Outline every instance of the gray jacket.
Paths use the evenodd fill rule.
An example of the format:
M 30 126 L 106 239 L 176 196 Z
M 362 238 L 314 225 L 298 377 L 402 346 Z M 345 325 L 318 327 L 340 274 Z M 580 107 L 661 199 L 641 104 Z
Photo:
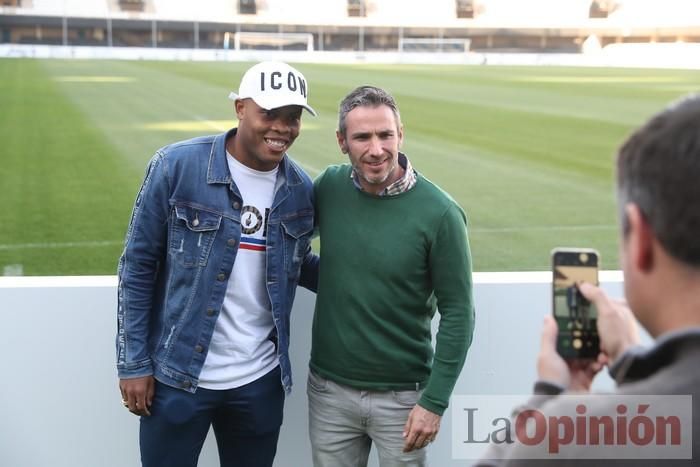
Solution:
M 544 467 L 548 466 L 603 467 L 611 466 L 628 467 L 679 467 L 700 466 L 700 328 L 691 328 L 660 337 L 651 349 L 634 348 L 627 352 L 611 366 L 610 373 L 618 385 L 614 395 L 692 395 L 692 439 L 692 459 L 655 459 L 653 446 L 646 451 L 652 454 L 644 459 L 582 459 L 578 456 L 583 453 L 590 454 L 590 449 L 600 449 L 584 445 L 567 452 L 567 456 L 554 459 L 523 459 L 519 446 L 505 444 L 491 445 L 482 459 L 473 465 L 481 467 Z M 593 394 L 581 394 L 571 398 L 562 398 L 563 388 L 544 382 L 538 382 L 535 386 L 535 396 L 523 407 L 518 408 L 517 413 L 526 408 L 534 408 L 545 414 L 559 414 L 574 410 L 575 405 L 583 403 L 587 409 L 586 414 L 590 417 L 616 417 L 617 402 L 613 399 Z M 629 422 L 639 413 L 630 411 L 625 419 Z M 492 459 L 492 457 L 505 457 L 505 459 Z M 634 443 L 628 443 L 633 449 Z

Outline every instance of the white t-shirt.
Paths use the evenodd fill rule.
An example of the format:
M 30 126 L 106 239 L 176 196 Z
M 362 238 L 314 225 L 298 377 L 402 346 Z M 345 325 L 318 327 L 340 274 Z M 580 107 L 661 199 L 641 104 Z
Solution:
M 267 217 L 273 201 L 278 168 L 268 172 L 261 172 L 247 167 L 227 153 L 227 159 L 230 171 L 243 199 L 243 207 L 241 211 L 241 237 L 237 255 L 229 279 L 221 313 L 217 320 L 207 356 L 200 377 L 200 386 L 208 389 L 223 390 L 239 387 L 254 381 L 278 366 L 278 359 L 274 343 L 269 338 L 274 328 L 270 302 L 266 286 L 266 241 Z

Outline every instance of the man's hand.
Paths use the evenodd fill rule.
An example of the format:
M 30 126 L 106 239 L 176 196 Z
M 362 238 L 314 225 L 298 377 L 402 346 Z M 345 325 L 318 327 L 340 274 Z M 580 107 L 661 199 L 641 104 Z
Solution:
M 440 416 L 416 404 L 409 414 L 402 436 L 404 437 L 405 441 L 403 452 L 410 452 L 417 449 L 424 448 L 435 439 L 440 427 L 441 416 Z
M 155 390 L 155 382 L 153 376 L 147 376 L 131 379 L 120 379 L 119 386 L 122 398 L 124 404 L 133 414 L 141 416 L 150 416 L 150 410 Z
M 603 368 L 605 360 L 602 356 L 597 360 L 564 360 L 558 353 L 556 349 L 556 342 L 558 330 L 556 322 L 552 316 L 546 315 L 544 322 L 541 337 L 541 344 L 537 362 L 538 379 L 551 382 L 573 391 L 588 391 L 596 374 Z
M 607 362 L 613 362 L 630 347 L 637 345 L 640 341 L 635 318 L 625 302 L 610 299 L 599 287 L 586 283 L 579 284 L 579 289 L 584 296 L 595 305 L 598 311 L 597 326 L 600 342 L 601 350 L 606 357 Z

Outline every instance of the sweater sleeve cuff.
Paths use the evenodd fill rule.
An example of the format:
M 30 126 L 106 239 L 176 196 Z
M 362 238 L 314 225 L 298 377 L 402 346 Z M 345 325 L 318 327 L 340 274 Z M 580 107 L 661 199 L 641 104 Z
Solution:
M 534 388 L 534 395 L 558 395 L 564 392 L 566 388 L 557 383 L 549 381 L 544 380 L 540 380 L 535 383 Z
M 423 408 L 437 415 L 442 416 L 446 408 L 435 404 L 428 401 L 425 397 L 421 397 L 417 404 Z

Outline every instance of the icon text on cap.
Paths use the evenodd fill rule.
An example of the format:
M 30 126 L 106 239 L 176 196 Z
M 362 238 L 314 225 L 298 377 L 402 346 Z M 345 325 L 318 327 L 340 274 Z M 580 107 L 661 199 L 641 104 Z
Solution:
M 274 71 L 267 77 L 265 72 L 260 72 L 260 81 L 261 91 L 265 91 L 267 83 L 271 89 L 281 89 L 285 83 L 288 89 L 293 92 L 299 92 L 305 99 L 307 96 L 307 89 L 305 80 L 301 77 L 296 75 L 291 71 L 288 72 L 286 81 L 282 78 L 282 73 L 278 71 Z

